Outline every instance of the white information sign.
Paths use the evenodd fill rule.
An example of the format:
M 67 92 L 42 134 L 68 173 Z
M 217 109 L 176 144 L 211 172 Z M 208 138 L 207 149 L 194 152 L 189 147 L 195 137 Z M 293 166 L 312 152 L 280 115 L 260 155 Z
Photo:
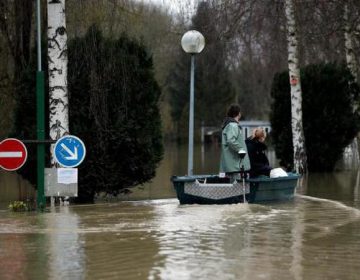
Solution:
M 57 171 L 57 179 L 58 183 L 67 184 L 73 184 L 78 182 L 78 169 L 76 168 L 58 168 Z

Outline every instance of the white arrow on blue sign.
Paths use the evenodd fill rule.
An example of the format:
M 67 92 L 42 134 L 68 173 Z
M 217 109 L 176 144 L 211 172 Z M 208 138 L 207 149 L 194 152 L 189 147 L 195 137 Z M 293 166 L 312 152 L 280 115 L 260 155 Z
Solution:
M 78 137 L 71 135 L 66 135 L 57 140 L 54 147 L 54 155 L 56 162 L 57 162 L 64 167 L 75 167 L 81 164 L 85 157 L 86 153 L 86 149 L 84 143 Z

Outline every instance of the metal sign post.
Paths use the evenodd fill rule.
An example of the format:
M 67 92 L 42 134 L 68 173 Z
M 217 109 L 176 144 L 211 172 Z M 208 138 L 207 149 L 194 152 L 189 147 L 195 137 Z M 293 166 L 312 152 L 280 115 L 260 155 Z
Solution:
M 38 209 L 45 208 L 46 204 L 46 199 L 44 193 L 44 179 L 45 157 L 45 146 L 43 142 L 45 139 L 45 116 L 44 75 L 41 65 L 41 37 L 40 14 L 40 0 L 37 0 L 37 61 L 37 66 L 38 70 L 36 76 L 36 91 L 37 133 L 37 139 L 39 142 L 37 145 L 37 205 Z

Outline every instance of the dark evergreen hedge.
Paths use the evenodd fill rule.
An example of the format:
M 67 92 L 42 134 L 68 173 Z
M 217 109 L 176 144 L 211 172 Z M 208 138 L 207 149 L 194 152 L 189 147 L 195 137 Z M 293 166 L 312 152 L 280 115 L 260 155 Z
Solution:
M 309 65 L 301 70 L 301 79 L 303 95 L 303 100 L 302 104 L 303 110 L 303 124 L 308 162 L 308 167 L 309 171 L 318 172 L 324 172 L 333 170 L 337 161 L 341 158 L 345 147 L 349 145 L 356 135 L 360 128 L 360 115 L 359 110 L 353 111 L 353 103 L 358 104 L 359 92 L 359 88 L 345 65 L 341 65 L 330 63 L 329 64 Z M 270 118 L 272 127 L 272 133 L 276 154 L 279 159 L 281 164 L 291 169 L 293 164 L 293 148 L 292 143 L 290 89 L 288 72 L 277 73 L 274 78 L 271 93 L 273 99 L 272 110 Z
M 147 53 L 144 46 L 130 39 L 124 34 L 118 39 L 104 38 L 101 33 L 96 27 L 92 27 L 84 38 L 73 39 L 69 44 L 69 81 L 70 103 L 70 132 L 82 138 L 87 147 L 87 156 L 80 169 L 79 185 L 81 195 L 88 194 L 91 198 L 94 192 L 104 191 L 115 194 L 122 189 L 146 182 L 154 177 L 156 168 L 163 154 L 160 113 L 158 107 L 160 89 L 154 77 L 152 57 Z
M 77 136 L 84 141 L 87 151 L 86 159 L 79 167 L 79 201 L 92 201 L 95 193 L 102 191 L 115 194 L 124 189 L 147 181 L 154 177 L 156 168 L 162 157 L 163 150 L 160 115 L 158 105 L 160 94 L 160 89 L 154 77 L 152 58 L 147 52 L 143 45 L 130 39 L 124 34 L 116 39 L 104 38 L 99 30 L 92 26 L 84 37 L 71 39 L 68 44 L 68 55 L 69 59 L 68 74 L 70 133 Z M 24 139 L 36 139 L 35 120 L 35 63 L 31 70 L 24 73 L 22 86 L 25 91 L 18 99 L 19 108 L 14 136 Z M 20 171 L 24 176 L 36 183 L 36 154 L 34 149 L 29 155 L 29 163 Z

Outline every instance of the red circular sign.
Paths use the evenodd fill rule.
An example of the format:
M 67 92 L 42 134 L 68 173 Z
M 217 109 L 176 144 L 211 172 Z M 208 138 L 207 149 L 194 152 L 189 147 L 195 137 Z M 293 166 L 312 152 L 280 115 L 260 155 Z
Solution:
M 24 144 L 20 141 L 14 138 L 9 138 L 0 142 L 0 167 L 4 169 L 9 171 L 13 171 L 19 169 L 25 162 L 27 158 L 27 150 Z

